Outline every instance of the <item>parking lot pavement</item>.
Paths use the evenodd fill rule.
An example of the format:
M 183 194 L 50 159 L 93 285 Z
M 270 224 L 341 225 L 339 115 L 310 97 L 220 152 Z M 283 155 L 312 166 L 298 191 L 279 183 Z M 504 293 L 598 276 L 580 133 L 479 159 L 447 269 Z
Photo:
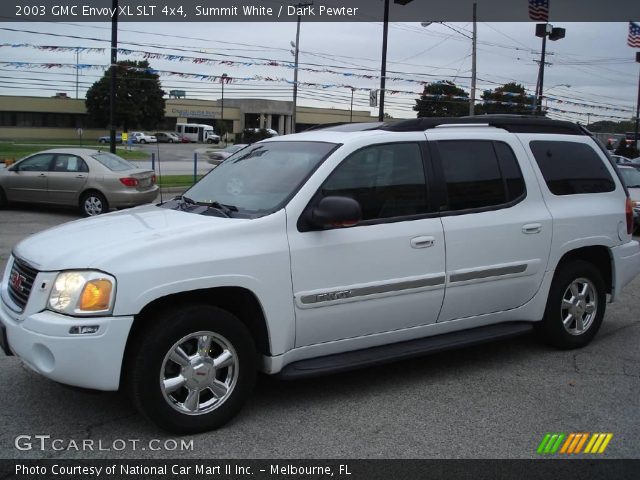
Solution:
M 151 450 L 150 439 L 168 440 L 173 437 L 157 430 L 135 412 L 123 394 L 90 392 L 61 386 L 30 371 L 14 357 L 0 357 L 0 395 L 2 399 L 0 441 L 1 458 L 427 458 L 532 458 L 545 432 L 611 432 L 614 436 L 602 458 L 640 458 L 640 320 L 637 313 L 640 302 L 640 278 L 628 286 L 617 303 L 609 305 L 602 329 L 592 344 L 582 350 L 560 351 L 546 346 L 529 336 L 328 377 L 290 382 L 261 377 L 253 395 L 239 416 L 221 430 L 182 438 L 193 443 L 192 451 Z M 13 245 L 22 238 L 50 226 L 78 218 L 74 212 L 25 208 L 0 211 L 0 262 L 3 267 Z M 15 440 L 20 435 L 50 435 L 64 451 L 53 451 L 49 442 L 43 452 L 35 440 L 31 449 L 16 449 Z M 94 440 L 94 450 L 79 451 L 68 446 L 83 440 Z M 136 450 L 129 441 L 120 452 L 118 440 L 136 440 Z

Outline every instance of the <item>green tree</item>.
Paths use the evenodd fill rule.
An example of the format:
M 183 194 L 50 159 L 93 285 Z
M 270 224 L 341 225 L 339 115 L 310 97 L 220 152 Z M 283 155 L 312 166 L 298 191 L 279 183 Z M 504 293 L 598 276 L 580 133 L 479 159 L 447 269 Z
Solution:
M 149 66 L 148 61 L 122 61 L 118 63 L 116 97 L 116 125 L 122 127 L 126 130 L 140 128 L 155 129 L 160 125 L 164 118 L 165 105 L 164 94 L 157 74 L 148 72 Z M 110 91 L 111 69 L 105 72 L 102 78 L 94 83 L 87 92 L 85 103 L 90 122 L 95 125 L 109 127 L 110 117 Z
M 533 108 L 534 100 L 528 96 L 523 85 L 511 82 L 491 90 L 485 90 L 481 97 L 484 102 L 476 107 L 476 114 L 526 114 L 530 115 L 536 113 Z
M 469 106 L 468 93 L 456 86 L 453 82 L 447 81 L 443 81 L 426 85 L 420 98 L 416 100 L 416 104 L 412 109 L 417 112 L 417 117 L 457 117 L 467 115 L 469 110 Z

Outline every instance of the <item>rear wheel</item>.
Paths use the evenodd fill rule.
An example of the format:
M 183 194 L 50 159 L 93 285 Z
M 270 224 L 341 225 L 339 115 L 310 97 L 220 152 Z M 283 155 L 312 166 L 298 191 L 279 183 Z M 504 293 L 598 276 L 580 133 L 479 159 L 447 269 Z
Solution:
M 256 351 L 251 335 L 243 323 L 231 313 L 213 306 L 193 304 L 170 311 L 153 320 L 153 335 L 140 334 L 134 342 L 127 368 L 130 391 L 135 405 L 144 416 L 163 429 L 178 433 L 195 433 L 218 428 L 235 416 L 246 400 L 255 383 L 256 371 Z
M 562 266 L 556 273 L 552 283 L 544 318 L 539 327 L 542 334 L 549 343 L 559 348 L 566 349 L 579 348 L 588 344 L 596 334 L 601 325 L 604 316 L 606 305 L 606 298 L 605 285 L 600 272 L 594 265 L 583 260 L 576 260 Z
M 108 203 L 105 197 L 99 192 L 93 191 L 95 192 L 88 192 L 83 195 L 80 202 L 80 208 L 83 215 L 88 216 L 93 216 L 102 214 L 107 212 L 109 208 Z
M 6 207 L 7 203 L 8 203 L 7 200 L 6 196 L 2 188 L 0 186 L 0 208 L 2 208 Z
M 146 140 L 142 139 L 140 139 L 139 142 L 141 144 L 146 144 Z
M 104 144 L 106 144 L 107 140 L 106 142 L 106 139 L 102 138 L 100 140 L 99 138 L 99 143 Z

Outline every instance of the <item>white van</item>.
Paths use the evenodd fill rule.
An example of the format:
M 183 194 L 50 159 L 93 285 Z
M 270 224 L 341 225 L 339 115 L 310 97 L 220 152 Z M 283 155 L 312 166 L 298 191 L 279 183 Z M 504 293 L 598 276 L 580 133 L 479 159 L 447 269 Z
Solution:
M 214 131 L 213 126 L 205 124 L 185 123 L 177 123 L 175 130 L 178 134 L 189 139 L 190 141 L 195 142 L 206 142 L 210 136 L 215 135 Z

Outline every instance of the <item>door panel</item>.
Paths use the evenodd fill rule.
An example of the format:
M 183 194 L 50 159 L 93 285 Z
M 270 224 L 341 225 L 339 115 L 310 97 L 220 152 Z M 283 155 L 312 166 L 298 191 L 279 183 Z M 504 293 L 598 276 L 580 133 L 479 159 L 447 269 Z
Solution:
M 552 232 L 551 217 L 543 201 L 529 162 L 518 162 L 516 155 L 527 158 L 522 148 L 510 135 L 497 133 L 487 140 L 486 132 L 482 138 L 462 138 L 445 134 L 428 134 L 435 152 L 436 170 L 440 172 L 445 191 L 442 222 L 446 239 L 447 289 L 439 322 L 514 309 L 528 302 L 538 291 L 546 269 L 550 248 Z
M 353 153 L 340 163 L 323 184 L 301 218 L 305 217 L 322 197 L 341 196 L 356 199 L 362 208 L 363 220 L 352 228 L 308 229 L 298 227 L 298 217 L 289 218 L 289 236 L 296 315 L 296 347 L 396 330 L 436 322 L 443 302 L 445 274 L 445 248 L 441 219 L 428 217 L 431 210 L 427 200 L 424 163 L 419 142 L 400 142 L 366 147 Z
M 49 200 L 52 203 L 68 205 L 77 205 L 79 195 L 87 181 L 89 172 L 86 163 L 79 157 L 74 155 L 58 154 L 54 160 L 52 170 L 49 174 L 48 182 Z
M 47 189 L 48 173 L 54 154 L 37 154 L 23 160 L 16 164 L 14 170 L 9 172 L 6 181 L 6 194 L 9 201 L 42 203 L 46 203 L 48 199 Z

